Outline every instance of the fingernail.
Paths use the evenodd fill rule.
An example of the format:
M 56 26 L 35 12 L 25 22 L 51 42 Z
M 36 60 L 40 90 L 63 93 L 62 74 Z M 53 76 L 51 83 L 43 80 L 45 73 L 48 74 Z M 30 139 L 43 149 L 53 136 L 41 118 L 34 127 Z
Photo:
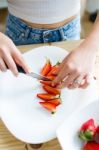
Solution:
M 8 69 L 4 69 L 3 72 L 6 72 L 7 70 Z
M 15 77 L 18 77 L 18 74 L 16 74 Z
M 13 74 L 16 76 L 16 77 L 20 74 L 18 72 Z
M 29 73 L 32 72 L 31 68 L 29 68 L 28 71 Z

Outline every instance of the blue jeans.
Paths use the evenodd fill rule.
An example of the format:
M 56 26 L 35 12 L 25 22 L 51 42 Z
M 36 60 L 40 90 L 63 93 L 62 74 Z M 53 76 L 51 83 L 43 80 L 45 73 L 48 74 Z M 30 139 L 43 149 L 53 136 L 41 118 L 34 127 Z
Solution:
M 49 30 L 51 29 L 42 29 L 32 28 L 27 25 L 20 19 L 10 14 L 9 14 L 7 19 L 7 23 L 6 30 L 5 34 L 12 39 L 15 44 L 18 45 L 34 44 L 43 43 L 54 42 L 68 40 L 76 40 L 80 39 L 80 17 L 78 16 L 72 21 L 69 23 L 61 27 L 55 29 Z

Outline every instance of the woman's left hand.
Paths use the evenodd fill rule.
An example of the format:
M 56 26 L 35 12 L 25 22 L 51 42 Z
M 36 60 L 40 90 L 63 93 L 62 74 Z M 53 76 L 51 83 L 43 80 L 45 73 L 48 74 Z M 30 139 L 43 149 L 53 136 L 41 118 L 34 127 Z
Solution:
M 90 80 L 93 76 L 93 70 L 95 62 L 96 55 L 96 51 L 92 49 L 93 48 L 89 46 L 90 44 L 91 43 L 86 44 L 83 42 L 79 47 L 75 49 L 71 52 L 70 52 L 68 56 L 67 55 L 61 64 L 58 71 L 57 71 L 56 75 L 57 75 L 55 79 L 52 84 L 52 86 L 57 86 L 58 88 L 62 88 L 66 87 L 71 89 L 79 87 L 84 88 L 85 88 L 90 84 Z

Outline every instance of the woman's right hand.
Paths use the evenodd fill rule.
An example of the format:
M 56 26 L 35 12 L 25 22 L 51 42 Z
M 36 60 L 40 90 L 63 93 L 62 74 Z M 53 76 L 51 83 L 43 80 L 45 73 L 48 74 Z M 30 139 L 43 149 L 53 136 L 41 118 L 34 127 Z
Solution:
M 27 73 L 31 72 L 30 71 L 30 68 L 28 66 L 25 62 L 20 52 L 14 44 L 11 39 L 10 40 L 7 36 L 0 32 L 0 71 L 1 71 L 5 72 L 7 69 L 6 64 L 8 67 L 16 77 L 18 75 L 18 71 L 16 65 L 17 64 L 21 66 L 25 71 Z

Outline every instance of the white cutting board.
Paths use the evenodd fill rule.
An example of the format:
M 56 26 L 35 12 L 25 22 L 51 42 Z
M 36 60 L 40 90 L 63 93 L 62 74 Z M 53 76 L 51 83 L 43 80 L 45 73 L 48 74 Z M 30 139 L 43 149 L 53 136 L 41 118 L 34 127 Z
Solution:
M 10 71 L 7 71 L 7 73 L 0 73 L 0 115 L 2 120 L 5 124 L 6 126 L 13 135 L 24 142 L 33 143 L 33 144 L 45 142 L 52 139 L 56 137 L 56 130 L 71 113 L 78 108 L 88 103 L 89 103 L 97 98 L 96 85 L 94 81 L 92 81 L 91 85 L 85 90 L 75 89 L 77 90 L 70 90 L 66 89 L 62 90 L 62 105 L 59 106 L 57 110 L 56 114 L 53 115 L 48 112 L 43 108 L 41 106 L 38 102 L 39 102 L 39 100 L 36 96 L 36 94 L 41 92 L 43 91 L 38 81 L 29 77 L 25 76 L 27 75 L 20 74 L 17 78 L 12 75 Z M 63 49 L 57 47 L 51 46 L 43 46 L 45 47 L 40 47 L 30 51 L 24 54 L 24 57 L 29 66 L 31 67 L 34 72 L 38 73 L 44 64 L 45 62 L 45 57 L 49 57 L 54 65 L 57 61 L 60 61 L 66 56 L 67 52 Z

